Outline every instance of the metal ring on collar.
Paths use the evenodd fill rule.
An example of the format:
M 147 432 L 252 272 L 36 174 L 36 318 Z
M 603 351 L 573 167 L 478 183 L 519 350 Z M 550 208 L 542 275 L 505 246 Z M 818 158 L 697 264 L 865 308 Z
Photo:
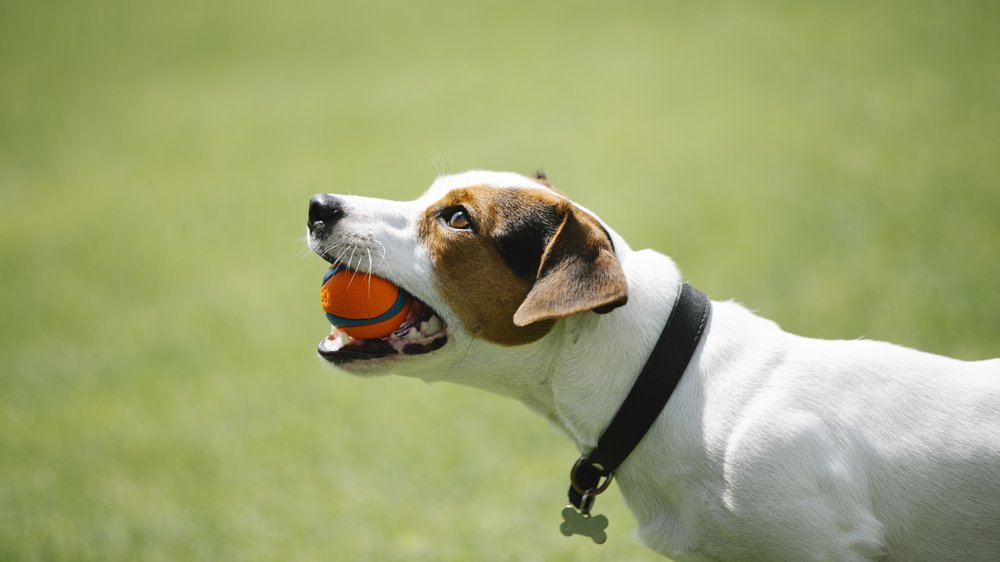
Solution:
M 606 475 L 604 481 L 600 483 L 600 476 L 593 486 L 581 484 L 577 481 L 578 470 L 589 461 L 586 456 L 580 456 L 571 470 L 570 477 L 571 484 L 573 488 L 577 493 L 591 497 L 601 494 L 609 487 L 614 475 L 613 473 Z M 592 463 L 589 465 L 600 473 L 604 471 L 604 467 L 596 463 Z

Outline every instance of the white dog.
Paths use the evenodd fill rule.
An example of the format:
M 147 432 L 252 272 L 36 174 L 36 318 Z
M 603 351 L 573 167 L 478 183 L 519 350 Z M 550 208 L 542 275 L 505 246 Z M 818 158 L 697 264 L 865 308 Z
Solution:
M 676 558 L 744 560 L 1000 560 L 1000 359 L 966 362 L 873 341 L 827 341 L 795 336 L 733 302 L 713 302 L 707 326 L 674 392 L 641 443 L 615 471 L 623 496 L 638 522 L 640 539 L 653 550 Z M 309 245 L 320 256 L 391 280 L 418 299 L 403 326 L 387 338 L 360 341 L 335 330 L 318 347 L 323 359 L 357 375 L 390 372 L 475 386 L 518 399 L 566 431 L 583 452 L 592 449 L 628 395 L 673 309 L 683 282 L 672 259 L 651 250 L 636 251 L 600 220 L 550 187 L 546 180 L 507 173 L 475 171 L 439 178 L 419 200 L 400 202 L 350 196 L 317 195 L 310 201 Z

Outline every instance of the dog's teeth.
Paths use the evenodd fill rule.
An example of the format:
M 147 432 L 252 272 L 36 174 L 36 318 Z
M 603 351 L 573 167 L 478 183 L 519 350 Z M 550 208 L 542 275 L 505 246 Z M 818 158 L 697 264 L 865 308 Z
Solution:
M 327 351 L 334 352 L 338 351 L 344 347 L 345 343 L 340 334 L 332 334 L 325 339 L 321 344 L 321 348 Z
M 406 334 L 405 338 L 409 340 L 415 340 L 419 339 L 420 335 L 418 331 L 415 327 L 411 327 Z
M 420 323 L 419 328 L 419 332 L 420 332 L 425 335 L 432 333 L 429 329 L 429 323 L 426 321 Z
M 428 334 L 433 334 L 438 332 L 442 327 L 442 323 L 440 319 L 437 315 L 434 315 L 426 322 L 427 326 L 427 330 L 421 330 Z

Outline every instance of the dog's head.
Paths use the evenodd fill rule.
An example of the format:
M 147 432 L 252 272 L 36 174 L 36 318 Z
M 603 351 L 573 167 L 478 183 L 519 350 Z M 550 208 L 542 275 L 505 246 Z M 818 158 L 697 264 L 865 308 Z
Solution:
M 591 311 L 605 313 L 626 303 L 628 288 L 610 233 L 596 218 L 550 187 L 544 178 L 529 178 L 518 174 L 476 171 L 439 178 L 420 199 L 408 202 L 323 194 L 311 198 L 308 222 L 310 248 L 329 262 L 338 261 L 357 271 L 371 273 L 394 282 L 418 300 L 403 328 L 381 340 L 356 340 L 334 330 L 318 347 L 323 358 L 350 371 L 392 370 L 417 373 L 430 369 L 452 368 L 476 346 L 499 348 L 524 347 L 544 339 L 561 318 Z M 448 378 L 445 372 L 433 378 Z

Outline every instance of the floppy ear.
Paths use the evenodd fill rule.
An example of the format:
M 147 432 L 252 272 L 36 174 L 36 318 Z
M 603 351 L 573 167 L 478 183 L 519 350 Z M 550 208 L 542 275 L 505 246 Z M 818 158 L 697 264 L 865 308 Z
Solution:
M 559 227 L 545 248 L 534 284 L 513 317 L 514 324 L 522 327 L 543 320 L 553 320 L 589 310 L 605 313 L 626 303 L 628 290 L 626 278 L 616 258 L 613 246 L 605 230 L 589 216 L 581 220 L 574 209 L 569 209 Z

